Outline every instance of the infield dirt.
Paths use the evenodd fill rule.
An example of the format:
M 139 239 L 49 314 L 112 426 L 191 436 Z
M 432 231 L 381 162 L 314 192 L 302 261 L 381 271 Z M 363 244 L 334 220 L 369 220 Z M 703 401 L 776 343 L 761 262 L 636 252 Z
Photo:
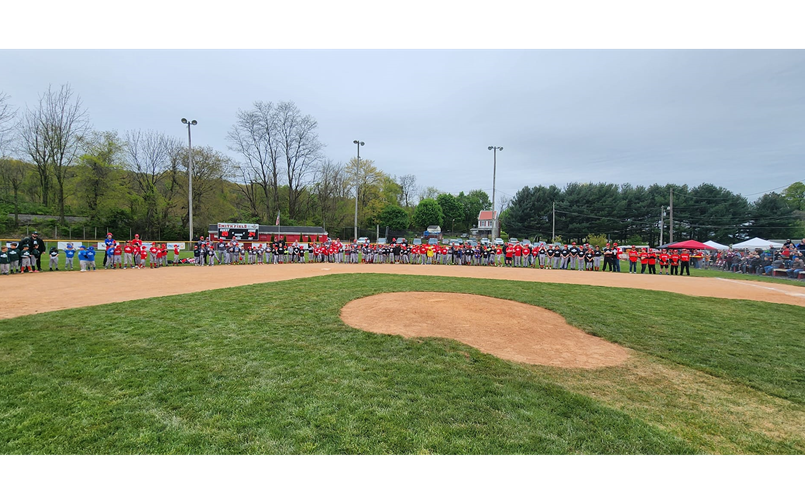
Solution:
M 15 289 L 24 287 L 26 293 L 5 294 L 0 319 L 65 309 L 285 280 L 337 274 L 364 273 L 387 273 L 426 276 L 441 276 L 558 283 L 656 290 L 695 296 L 782 303 L 805 307 L 805 289 L 791 285 L 699 277 L 491 267 L 375 264 L 310 264 L 216 266 L 211 267 L 181 266 L 156 269 L 123 269 L 88 271 L 54 271 L 4 277 L 2 282 Z M 475 295 L 453 294 L 446 300 L 445 294 L 409 292 L 417 296 L 403 301 L 394 294 L 375 295 L 351 302 L 342 309 L 341 317 L 348 325 L 368 331 L 409 336 L 439 336 L 452 338 L 488 353 L 512 361 L 578 368 L 594 368 L 622 364 L 629 356 L 628 350 L 587 334 L 568 325 L 561 316 L 538 307 Z M 374 319 L 387 308 L 399 315 L 407 314 L 401 307 L 411 307 L 409 314 L 451 316 L 456 327 L 449 331 L 405 330 L 378 330 L 374 323 L 365 319 L 367 313 Z M 499 332 L 500 321 L 512 327 L 508 336 L 486 335 L 491 331 Z M 465 321 L 466 316 L 480 309 L 496 311 L 493 315 L 481 314 L 472 321 Z M 464 323 L 476 325 L 473 329 L 460 327 Z M 484 323 L 490 328 L 476 328 Z
M 309 264 L 219 266 L 207 267 L 183 266 L 154 269 L 101 270 L 88 272 L 70 271 L 44 272 L 3 277 L 0 281 L 17 292 L 4 295 L 0 319 L 86 306 L 173 295 L 259 283 L 337 274 L 362 273 L 383 273 L 430 276 L 461 277 L 616 287 L 664 291 L 694 296 L 749 300 L 805 306 L 805 289 L 791 285 L 697 277 L 555 270 L 458 266 L 369 264 Z

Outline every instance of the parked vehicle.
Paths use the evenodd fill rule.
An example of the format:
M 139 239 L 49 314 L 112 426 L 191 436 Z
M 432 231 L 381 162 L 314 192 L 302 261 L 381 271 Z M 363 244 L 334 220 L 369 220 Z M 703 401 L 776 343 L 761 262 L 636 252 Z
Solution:
M 466 242 L 472 247 L 474 247 L 478 245 L 477 241 L 474 239 L 467 239 Z
M 528 245 L 530 246 L 532 244 L 530 240 L 529 239 L 525 239 L 520 243 L 523 245 Z
M 413 241 L 413 245 L 421 245 L 422 243 L 422 239 L 418 238 L 415 238 Z
M 380 238 L 377 240 L 377 244 L 387 244 L 387 239 L 385 238 Z
M 509 241 L 507 242 L 514 244 L 518 243 L 519 240 L 516 238 L 509 238 Z
M 481 240 L 481 244 L 484 245 L 488 245 L 490 242 L 491 241 L 487 238 L 482 238 Z
M 361 245 L 366 244 L 370 244 L 370 241 L 368 237 L 359 237 L 357 241 L 357 243 Z
M 439 244 L 439 240 L 436 238 L 429 238 L 428 240 L 428 244 L 431 245 L 437 245 Z
M 496 238 L 495 241 L 495 245 L 503 245 L 504 243 L 504 242 L 502 238 Z

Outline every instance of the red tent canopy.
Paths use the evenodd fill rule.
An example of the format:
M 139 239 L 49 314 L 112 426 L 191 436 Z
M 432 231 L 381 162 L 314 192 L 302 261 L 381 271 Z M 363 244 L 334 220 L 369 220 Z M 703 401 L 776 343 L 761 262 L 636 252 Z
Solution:
M 667 245 L 666 248 L 675 249 L 705 250 L 717 250 L 710 246 L 704 244 L 695 240 L 687 240 L 685 241 L 679 242 Z

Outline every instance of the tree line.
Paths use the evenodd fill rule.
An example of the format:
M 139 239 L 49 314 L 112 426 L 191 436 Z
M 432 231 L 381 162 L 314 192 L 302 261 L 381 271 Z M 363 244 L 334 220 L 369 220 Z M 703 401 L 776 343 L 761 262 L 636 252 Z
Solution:
M 700 241 L 713 240 L 727 245 L 753 237 L 777 239 L 805 237 L 805 184 L 796 181 L 780 194 L 774 192 L 766 193 L 751 204 L 747 199 L 724 188 L 705 183 L 694 187 L 673 184 L 644 186 L 620 185 L 605 183 L 570 183 L 563 189 L 554 185 L 548 186 L 522 187 L 501 214 L 501 228 L 511 234 L 550 241 L 553 235 L 562 242 L 583 241 L 589 234 L 605 235 L 608 240 L 628 243 L 658 245 L 662 231 L 663 243 L 669 243 L 672 228 L 674 241 L 693 239 Z M 673 228 L 669 225 L 673 214 Z M 673 195 L 673 213 L 670 205 Z

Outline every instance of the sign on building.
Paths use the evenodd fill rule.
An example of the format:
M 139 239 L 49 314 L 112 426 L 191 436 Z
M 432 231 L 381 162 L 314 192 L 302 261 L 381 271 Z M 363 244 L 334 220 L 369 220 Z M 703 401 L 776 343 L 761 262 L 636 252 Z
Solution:
M 257 241 L 259 238 L 259 224 L 248 224 L 226 223 L 218 223 L 218 239 L 229 240 L 235 238 L 246 241 Z

